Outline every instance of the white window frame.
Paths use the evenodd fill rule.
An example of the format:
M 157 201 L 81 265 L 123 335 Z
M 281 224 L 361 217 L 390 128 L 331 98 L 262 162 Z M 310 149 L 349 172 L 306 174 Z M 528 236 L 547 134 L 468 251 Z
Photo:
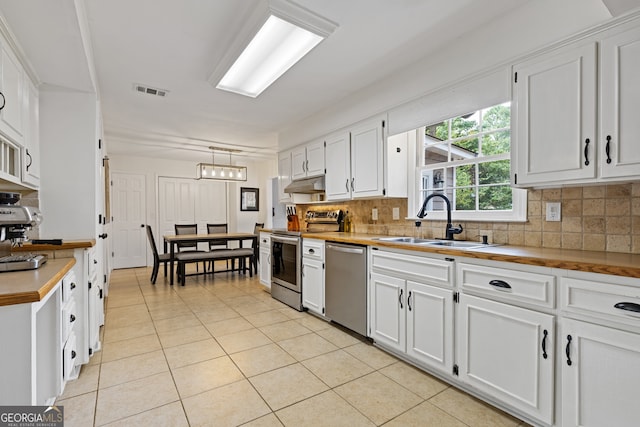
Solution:
M 413 191 L 409 192 L 408 219 L 418 220 L 417 213 L 423 204 L 422 191 L 422 171 L 447 168 L 468 164 L 480 164 L 477 160 L 472 161 L 464 160 L 445 162 L 427 166 L 423 165 L 424 151 L 425 126 L 415 129 L 418 136 L 414 152 L 414 168 Z M 476 221 L 499 222 L 505 221 L 512 222 L 525 222 L 527 218 L 527 191 L 523 189 L 512 188 L 512 210 L 462 211 L 452 211 L 453 221 Z M 427 215 L 423 220 L 446 220 L 447 212 L 443 211 L 428 211 Z M 511 160 L 509 153 L 482 157 L 482 163 L 499 160 Z M 461 114 L 452 114 L 449 118 L 454 118 Z

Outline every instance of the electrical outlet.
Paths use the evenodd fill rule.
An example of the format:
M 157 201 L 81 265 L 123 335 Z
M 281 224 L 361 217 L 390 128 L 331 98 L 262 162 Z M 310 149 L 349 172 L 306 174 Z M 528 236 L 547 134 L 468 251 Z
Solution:
M 398 207 L 394 207 L 392 210 L 392 214 L 393 220 L 399 220 L 400 218 L 399 208 Z
M 372 211 L 372 220 L 374 221 L 378 220 L 378 210 L 377 208 L 373 208 Z
M 546 221 L 557 222 L 561 221 L 561 202 L 546 202 Z

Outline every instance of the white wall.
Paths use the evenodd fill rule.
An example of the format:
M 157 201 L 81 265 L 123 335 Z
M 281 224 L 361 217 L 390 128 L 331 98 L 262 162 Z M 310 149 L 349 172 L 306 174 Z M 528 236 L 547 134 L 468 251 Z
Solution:
M 266 192 L 265 183 L 267 179 L 277 175 L 277 164 L 275 160 L 265 160 L 247 161 L 243 160 L 233 161 L 234 164 L 247 166 L 247 181 L 240 183 L 227 183 L 227 221 L 229 225 L 229 231 L 252 231 L 255 222 L 263 222 L 266 218 Z M 186 178 L 196 178 L 196 163 L 176 160 L 116 155 L 109 155 L 110 161 L 110 172 L 137 173 L 146 175 L 146 200 L 147 222 L 157 229 L 157 182 L 159 176 Z M 252 187 L 260 189 L 259 212 L 240 212 L 240 187 Z
M 425 58 L 425 53 L 416 52 L 416 63 L 373 85 L 346 98 L 332 107 L 294 125 L 279 135 L 279 149 L 283 150 L 324 135 L 408 102 L 465 78 L 492 68 L 578 32 L 609 20 L 612 16 L 600 0 L 534 0 L 498 18 L 437 52 L 430 52 Z

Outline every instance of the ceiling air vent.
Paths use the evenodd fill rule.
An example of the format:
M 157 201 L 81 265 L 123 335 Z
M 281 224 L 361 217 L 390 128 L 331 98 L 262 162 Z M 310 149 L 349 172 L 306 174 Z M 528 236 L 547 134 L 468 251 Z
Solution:
M 134 90 L 140 93 L 145 93 L 151 95 L 162 97 L 164 97 L 168 94 L 167 90 L 155 88 L 138 84 L 134 84 Z

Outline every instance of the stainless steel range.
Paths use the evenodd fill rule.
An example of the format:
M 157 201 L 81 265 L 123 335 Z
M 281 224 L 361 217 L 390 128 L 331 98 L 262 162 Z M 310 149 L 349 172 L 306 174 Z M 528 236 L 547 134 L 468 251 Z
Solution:
M 302 253 L 302 232 L 274 229 L 271 238 L 271 296 L 299 311 L 302 311 L 302 279 L 301 275 Z M 304 232 L 310 233 L 315 232 L 340 232 L 343 216 L 342 210 L 325 210 L 323 211 L 308 211 L 305 216 L 306 228 Z
M 16 205 L 20 198 L 20 193 L 0 193 L 0 272 L 22 270 L 36 269 L 46 262 L 47 258 L 45 255 L 37 255 L 27 254 L 11 255 L 11 248 L 16 245 L 20 245 L 27 240 L 26 232 L 31 228 L 37 225 L 41 222 L 41 215 L 39 210 L 35 208 Z

